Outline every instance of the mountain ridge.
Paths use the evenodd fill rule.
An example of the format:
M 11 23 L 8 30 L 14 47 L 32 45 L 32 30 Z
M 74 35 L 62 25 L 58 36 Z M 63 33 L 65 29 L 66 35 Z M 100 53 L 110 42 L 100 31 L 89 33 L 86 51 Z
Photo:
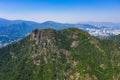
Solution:
M 77 28 L 70 28 L 61 30 L 47 29 L 43 29 L 41 30 L 37 29 L 33 30 L 31 34 L 25 38 L 17 42 L 15 42 L 7 46 L 0 49 L 0 79 L 8 80 L 58 80 L 62 80 L 66 79 L 67 80 L 77 80 L 75 79 L 82 80 L 111 80 L 120 79 L 120 75 L 119 73 L 120 69 L 119 64 L 120 50 L 119 50 L 114 42 L 110 40 L 100 40 Z

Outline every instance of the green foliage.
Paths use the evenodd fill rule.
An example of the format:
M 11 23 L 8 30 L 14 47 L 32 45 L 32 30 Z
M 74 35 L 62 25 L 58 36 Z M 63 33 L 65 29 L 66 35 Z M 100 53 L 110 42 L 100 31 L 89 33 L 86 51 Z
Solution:
M 120 40 L 118 36 L 113 39 L 106 39 L 102 40 L 96 39 L 97 38 L 91 36 L 87 33 L 75 28 L 68 28 L 70 29 L 65 29 L 60 31 L 56 31 L 51 29 L 46 29 L 38 31 L 34 35 L 34 30 L 29 36 L 24 39 L 17 42 L 15 42 L 5 47 L 0 49 L 0 80 L 58 80 L 67 80 L 71 79 L 75 80 L 78 77 L 79 80 L 84 80 L 88 79 L 97 80 L 113 80 L 114 77 L 119 80 L 120 78 L 120 68 L 119 64 L 120 58 L 120 52 L 118 47 L 119 47 L 118 43 Z M 75 45 L 71 47 L 72 44 Z

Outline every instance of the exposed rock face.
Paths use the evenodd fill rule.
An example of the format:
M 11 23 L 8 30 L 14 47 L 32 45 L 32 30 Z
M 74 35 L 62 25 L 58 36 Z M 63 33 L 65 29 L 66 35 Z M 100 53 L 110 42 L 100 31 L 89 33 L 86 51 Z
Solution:
M 105 65 L 104 64 L 100 64 L 100 67 L 103 69 L 105 69 Z
M 72 48 L 76 48 L 79 44 L 79 41 L 73 41 L 71 45 Z
M 39 34 L 39 30 L 38 29 L 34 29 L 32 32 L 32 36 L 33 38 L 37 38 Z

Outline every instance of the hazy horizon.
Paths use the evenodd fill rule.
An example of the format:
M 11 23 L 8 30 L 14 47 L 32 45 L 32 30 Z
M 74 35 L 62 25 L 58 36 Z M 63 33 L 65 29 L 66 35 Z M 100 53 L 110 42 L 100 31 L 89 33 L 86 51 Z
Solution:
M 41 21 L 41 22 L 33 20 L 23 19 L 9 19 L 0 17 L 0 19 L 8 20 L 13 21 L 21 20 L 22 21 L 30 21 L 38 23 L 42 23 L 51 21 L 51 22 L 64 23 L 68 24 L 67 23 L 69 24 L 73 24 L 86 23 L 119 23 L 120 25 L 120 22 L 112 22 L 104 21 L 106 22 L 100 21 L 87 21 L 75 22 L 61 22 L 49 20 L 47 21 Z
M 41 23 L 42 22 L 48 21 L 52 21 L 64 23 L 71 23 L 88 22 L 111 22 L 118 23 L 120 22 L 120 18 L 119 13 L 120 15 L 120 8 L 119 10 L 120 5 L 120 1 L 118 0 L 18 0 L 0 0 L 0 18 L 3 18 L 11 20 L 26 20 L 33 21 Z

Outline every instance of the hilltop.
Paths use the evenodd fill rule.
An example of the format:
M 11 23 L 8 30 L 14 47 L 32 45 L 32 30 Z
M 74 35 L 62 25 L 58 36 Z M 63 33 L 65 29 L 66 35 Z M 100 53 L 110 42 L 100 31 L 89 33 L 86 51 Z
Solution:
M 31 34 L 28 35 L 28 36 L 21 40 L 13 43 L 7 46 L 0 49 L 0 80 L 115 80 L 120 79 L 120 62 L 119 64 L 120 58 L 120 50 L 114 41 L 108 39 L 104 40 L 100 40 L 79 29 L 75 28 L 69 28 L 61 30 L 47 29 L 38 30 L 40 29 L 34 29 Z

